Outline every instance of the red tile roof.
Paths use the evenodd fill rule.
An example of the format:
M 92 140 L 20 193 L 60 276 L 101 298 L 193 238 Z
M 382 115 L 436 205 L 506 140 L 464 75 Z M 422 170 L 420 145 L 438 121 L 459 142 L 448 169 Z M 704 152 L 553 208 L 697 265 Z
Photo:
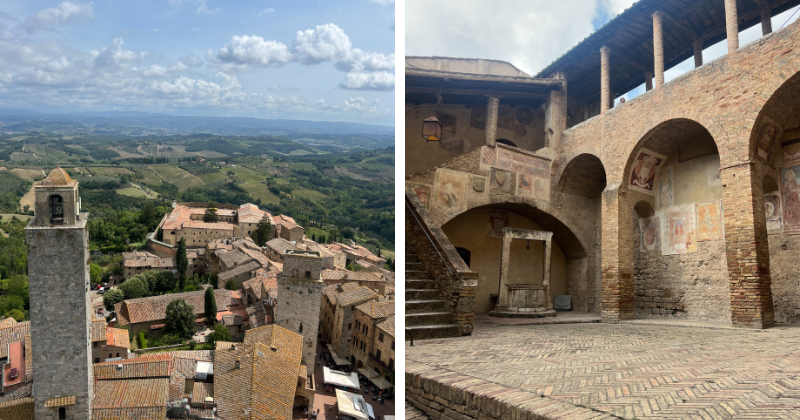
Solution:
M 189 305 L 193 306 L 197 317 L 201 317 L 204 313 L 204 291 L 196 291 L 163 295 L 136 299 L 126 300 L 115 305 L 119 324 L 124 325 L 146 322 L 152 322 L 166 319 L 166 307 L 171 301 L 179 299 L 184 299 Z M 214 291 L 218 311 L 226 311 L 227 307 L 234 304 L 232 292 L 224 289 L 218 289 Z

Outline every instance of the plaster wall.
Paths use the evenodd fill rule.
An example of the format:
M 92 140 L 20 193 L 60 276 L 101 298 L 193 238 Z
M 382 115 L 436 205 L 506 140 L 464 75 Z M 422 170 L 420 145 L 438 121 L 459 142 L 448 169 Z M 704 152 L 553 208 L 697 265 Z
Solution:
M 455 133 L 448 133 L 443 130 L 441 142 L 427 142 L 421 137 L 422 129 L 422 121 L 433 114 L 433 110 L 425 106 L 418 107 L 420 114 L 416 116 L 414 107 L 407 107 L 406 126 L 406 174 L 410 175 L 431 167 L 437 166 L 446 160 L 483 146 L 485 139 L 485 130 L 472 127 L 470 121 L 472 109 L 462 105 L 444 105 L 439 108 L 441 112 L 452 115 L 456 118 Z M 520 148 L 531 151 L 535 151 L 543 147 L 545 143 L 544 128 L 544 111 L 541 107 L 534 110 L 535 118 L 530 125 L 524 126 L 525 134 L 521 135 L 516 132 L 497 127 L 496 139 L 507 139 L 513 142 Z M 457 144 L 458 140 L 463 140 L 463 149 L 458 152 L 446 151 L 447 145 Z M 500 99 L 500 108 L 507 108 Z
M 475 302 L 475 313 L 487 313 L 491 310 L 490 303 L 490 294 L 498 294 L 500 271 L 500 257 L 503 239 L 487 237 L 490 209 L 474 209 L 461 214 L 441 227 L 453 246 L 465 248 L 471 251 L 470 270 L 480 273 Z M 527 241 L 513 240 L 511 246 L 509 283 L 521 283 L 542 284 L 543 262 L 543 241 L 530 241 L 530 250 L 526 250 Z M 550 290 L 551 300 L 556 295 L 566 294 L 566 259 L 554 239 L 551 254 L 551 275 Z M 542 230 L 540 226 L 529 219 L 509 212 L 510 218 L 508 227 L 533 230 Z

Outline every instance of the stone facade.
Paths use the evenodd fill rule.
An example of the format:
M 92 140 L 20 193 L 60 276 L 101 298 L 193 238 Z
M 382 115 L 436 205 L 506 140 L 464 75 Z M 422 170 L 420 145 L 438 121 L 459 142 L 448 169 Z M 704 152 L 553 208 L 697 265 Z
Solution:
M 565 92 L 570 80 L 544 95 L 544 124 L 553 131 L 546 135 L 544 147 L 537 149 L 522 141 L 519 148 L 489 141 L 489 137 L 511 137 L 496 126 L 497 134 L 471 127 L 467 112 L 455 119 L 455 137 L 466 137 L 466 148 L 433 150 L 419 138 L 420 127 L 412 109 L 417 103 L 407 103 L 406 135 L 407 161 L 407 187 L 419 195 L 432 223 L 446 231 L 451 220 L 474 209 L 497 209 L 528 218 L 553 234 L 553 243 L 564 253 L 566 293 L 572 295 L 573 309 L 601 313 L 605 322 L 617 322 L 643 316 L 673 316 L 727 322 L 746 327 L 767 328 L 775 323 L 800 321 L 800 296 L 797 291 L 795 261 L 798 242 L 790 228 L 767 231 L 764 194 L 788 188 L 781 169 L 797 162 L 796 152 L 786 148 L 797 136 L 800 84 L 800 26 L 793 24 L 741 48 L 733 47 L 730 53 L 624 103 L 612 106 L 615 91 L 602 92 L 610 101 L 593 111 Z M 706 159 L 717 159 L 715 186 L 683 203 L 673 202 L 671 206 L 696 205 L 706 199 L 719 201 L 721 236 L 697 241 L 695 252 L 662 255 L 641 252 L 639 217 L 633 214 L 646 204 L 658 214 L 668 207 L 659 205 L 657 192 L 637 190 L 632 181 L 642 151 L 662 156 L 673 169 Z M 545 163 L 545 182 L 529 196 L 523 171 L 509 163 L 509 170 L 486 164 L 485 152 L 494 157 L 504 153 Z M 456 189 L 446 207 L 440 202 L 444 176 Z M 763 150 L 763 125 L 772 123 L 777 139 Z M 606 55 L 602 74 L 615 74 L 615 53 Z M 406 233 L 409 243 L 417 243 L 418 234 L 411 228 Z M 535 82 L 542 84 L 564 76 L 554 74 Z M 675 184 L 675 196 L 692 188 Z M 712 152 L 696 150 L 700 143 L 711 146 Z M 663 169 L 657 172 L 656 183 L 666 175 Z M 500 97 L 500 110 L 510 99 Z M 415 77 L 423 77 L 422 71 L 411 70 Z M 473 238 L 475 242 L 487 240 L 485 236 Z M 698 172 L 695 179 L 706 179 Z
M 72 420 L 82 419 L 87 420 L 91 417 L 90 409 L 93 397 L 91 334 L 92 309 L 89 292 L 89 236 L 87 225 L 88 213 L 77 213 L 77 206 L 64 206 L 64 215 L 62 225 L 51 225 L 47 217 L 49 213 L 47 202 L 50 191 L 64 194 L 65 186 L 69 186 L 74 195 L 65 197 L 64 203 L 77 203 L 77 183 L 67 178 L 67 183 L 52 189 L 46 185 L 37 187 L 36 216 L 26 228 L 26 238 L 28 250 L 28 270 L 30 293 L 31 340 L 35 369 L 33 375 L 35 385 L 34 404 L 36 419 L 49 420 L 59 418 L 59 407 L 45 407 L 46 400 L 56 397 L 75 396 L 75 403 L 64 407 L 67 419 Z
M 275 308 L 275 323 L 280 326 L 303 336 L 303 354 L 302 359 L 308 370 L 308 375 L 312 375 L 316 360 L 316 347 L 320 321 L 320 306 L 324 285 L 320 273 L 324 267 L 324 263 L 317 253 L 299 251 L 289 251 L 286 255 L 282 274 L 278 278 L 278 289 L 280 297 Z

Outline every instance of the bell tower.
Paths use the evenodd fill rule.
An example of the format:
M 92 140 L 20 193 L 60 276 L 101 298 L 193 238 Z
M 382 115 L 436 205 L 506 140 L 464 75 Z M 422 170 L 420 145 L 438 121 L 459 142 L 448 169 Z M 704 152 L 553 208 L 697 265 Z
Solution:
M 42 184 L 35 187 L 35 215 L 26 228 L 32 348 L 34 369 L 33 378 L 33 394 L 36 420 L 87 420 L 91 418 L 91 405 L 93 397 L 93 384 L 91 376 L 91 316 L 89 264 L 87 213 L 80 213 L 80 199 L 78 195 L 78 184 L 61 167 L 52 170 Z

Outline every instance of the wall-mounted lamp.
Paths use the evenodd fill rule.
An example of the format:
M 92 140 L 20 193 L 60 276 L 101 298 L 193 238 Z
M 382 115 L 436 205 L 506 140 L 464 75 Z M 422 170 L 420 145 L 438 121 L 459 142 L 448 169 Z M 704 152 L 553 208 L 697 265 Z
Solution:
M 427 141 L 438 141 L 441 139 L 442 125 L 436 116 L 434 115 L 423 120 L 422 135 Z

